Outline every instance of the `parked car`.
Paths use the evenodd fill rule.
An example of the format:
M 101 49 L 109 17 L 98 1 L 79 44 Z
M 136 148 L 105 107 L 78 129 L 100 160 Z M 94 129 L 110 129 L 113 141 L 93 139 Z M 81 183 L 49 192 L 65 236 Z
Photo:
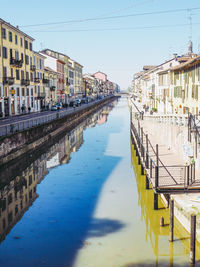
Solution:
M 76 100 L 75 98 L 75 104 L 76 106 L 80 106 L 81 105 L 81 101 L 78 97 Z
M 82 105 L 83 104 L 87 104 L 88 102 L 88 101 L 87 97 L 83 97 L 81 100 Z
M 62 103 L 59 103 L 56 105 L 58 110 L 60 110 L 62 107 Z
M 51 108 L 51 111 L 57 111 L 58 109 L 57 105 L 53 105 Z

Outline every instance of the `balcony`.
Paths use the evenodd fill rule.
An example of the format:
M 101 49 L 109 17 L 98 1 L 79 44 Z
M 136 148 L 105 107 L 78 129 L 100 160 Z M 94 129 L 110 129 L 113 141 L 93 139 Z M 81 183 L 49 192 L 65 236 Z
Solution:
M 29 86 L 30 84 L 30 80 L 28 79 L 22 79 L 21 81 L 21 85 L 24 86 Z
M 9 86 L 14 84 L 14 78 L 12 77 L 3 77 L 3 84 L 5 85 L 9 85 Z
M 36 71 L 36 66 L 35 65 L 31 65 L 30 68 L 31 71 Z
M 34 78 L 34 82 L 36 83 L 40 83 L 40 78 Z
M 42 82 L 45 84 L 48 84 L 49 83 L 49 79 L 43 78 Z
M 50 89 L 51 91 L 55 91 L 56 90 L 56 86 L 51 86 Z
M 45 93 L 43 92 L 38 92 L 38 96 L 37 97 L 38 99 L 42 99 L 45 98 Z
M 23 60 L 21 59 L 22 60 L 11 58 L 10 61 L 10 65 L 21 68 L 23 64 Z

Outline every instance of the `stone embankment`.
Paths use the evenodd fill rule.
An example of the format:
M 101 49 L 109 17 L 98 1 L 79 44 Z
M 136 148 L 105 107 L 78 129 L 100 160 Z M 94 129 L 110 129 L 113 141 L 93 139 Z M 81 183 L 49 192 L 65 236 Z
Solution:
M 117 98 L 114 96 L 94 103 L 93 105 L 87 106 L 83 109 L 74 110 L 74 112 L 69 114 L 64 117 L 58 119 L 45 124 L 36 126 L 23 131 L 17 132 L 5 137 L 1 137 L 0 144 L 0 165 L 16 159 L 24 154 L 41 146 L 49 142 L 65 131 L 69 131 L 79 123 L 85 119 L 91 114 L 96 111 L 103 106 Z

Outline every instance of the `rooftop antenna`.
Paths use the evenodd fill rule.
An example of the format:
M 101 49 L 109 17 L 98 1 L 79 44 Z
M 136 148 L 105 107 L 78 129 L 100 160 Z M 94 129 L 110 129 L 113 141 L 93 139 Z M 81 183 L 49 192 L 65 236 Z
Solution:
M 189 18 L 188 16 L 189 22 L 189 26 L 190 24 L 189 29 L 189 37 L 188 50 L 188 54 L 192 54 L 193 52 L 192 36 L 192 16 L 191 9 L 188 9 Z

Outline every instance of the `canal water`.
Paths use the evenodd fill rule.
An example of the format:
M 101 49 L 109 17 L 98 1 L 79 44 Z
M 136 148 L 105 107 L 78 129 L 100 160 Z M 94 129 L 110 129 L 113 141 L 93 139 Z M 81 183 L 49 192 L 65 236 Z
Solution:
M 175 242 L 169 244 L 169 213 L 160 200 L 158 212 L 153 210 L 153 190 L 145 190 L 145 178 L 141 175 L 134 149 L 130 141 L 129 114 L 126 97 L 107 105 L 79 125 L 72 131 L 61 136 L 55 143 L 51 144 L 40 151 L 35 152 L 2 170 L 0 176 L 0 239 L 0 266 L 62 266 L 85 267 L 122 267 L 145 266 L 189 266 L 189 236 L 177 221 L 175 221 Z M 162 215 L 165 219 L 165 227 L 160 227 L 159 222 Z

